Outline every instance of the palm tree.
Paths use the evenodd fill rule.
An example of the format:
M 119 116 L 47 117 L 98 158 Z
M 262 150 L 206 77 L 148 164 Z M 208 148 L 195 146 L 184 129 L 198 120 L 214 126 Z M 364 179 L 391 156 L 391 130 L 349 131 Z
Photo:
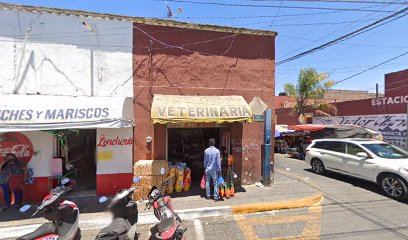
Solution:
M 328 74 L 324 73 L 319 73 L 313 68 L 301 69 L 298 79 L 297 84 L 289 83 L 285 84 L 284 89 L 288 96 L 294 97 L 296 100 L 296 104 L 294 107 L 294 109 L 297 114 L 299 118 L 299 122 L 303 123 L 302 119 L 304 115 L 306 109 L 312 109 L 316 115 L 324 116 L 328 116 L 336 114 L 337 109 L 332 104 L 328 104 L 318 100 L 323 99 L 325 91 L 330 90 L 335 83 L 334 81 L 328 81 Z

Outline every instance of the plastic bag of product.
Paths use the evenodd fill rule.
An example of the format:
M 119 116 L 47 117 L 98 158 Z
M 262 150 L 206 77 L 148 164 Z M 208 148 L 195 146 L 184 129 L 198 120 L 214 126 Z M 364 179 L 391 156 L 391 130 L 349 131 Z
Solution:
M 189 191 L 189 190 L 191 186 L 191 170 L 190 168 L 186 168 L 184 171 L 184 191 Z
M 169 194 L 173 193 L 175 187 L 176 177 L 176 166 L 172 165 L 171 166 L 170 164 L 169 169 L 170 178 L 168 182 L 168 186 L 167 190 Z
M 201 189 L 205 190 L 206 188 L 206 175 L 204 174 L 201 180 L 201 181 L 200 185 Z
M 177 166 L 176 169 L 176 176 L 175 191 L 177 192 L 181 192 L 183 188 L 184 174 L 184 168 L 179 166 Z

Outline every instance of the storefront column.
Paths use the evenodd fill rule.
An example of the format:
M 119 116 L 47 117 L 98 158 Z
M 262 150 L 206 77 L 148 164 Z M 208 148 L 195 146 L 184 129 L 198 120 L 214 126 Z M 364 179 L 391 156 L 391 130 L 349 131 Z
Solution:
M 261 156 L 263 140 L 263 134 L 264 126 L 263 122 L 254 122 L 250 124 L 243 124 L 242 139 L 242 174 L 241 176 L 242 180 L 242 184 L 253 184 L 260 181 L 261 175 L 262 158 Z

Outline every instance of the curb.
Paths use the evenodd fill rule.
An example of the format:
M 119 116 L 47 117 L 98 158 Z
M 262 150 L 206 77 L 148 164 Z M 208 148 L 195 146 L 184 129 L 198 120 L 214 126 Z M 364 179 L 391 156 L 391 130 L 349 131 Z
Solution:
M 248 213 L 268 211 L 288 209 L 297 208 L 302 208 L 314 205 L 322 200 L 322 194 L 318 194 L 310 196 L 309 196 L 302 198 L 275 202 L 263 203 L 245 204 L 236 206 L 231 208 L 232 214 L 244 214 Z
M 221 206 L 219 207 L 212 207 L 204 208 L 188 209 L 184 210 L 176 211 L 183 220 L 191 220 L 208 217 L 216 217 L 230 215 L 231 213 L 231 206 Z M 41 224 L 31 224 L 19 226 L 7 227 L 0 227 L 0 239 L 15 238 L 29 233 L 33 231 L 38 228 Z M 83 231 L 90 230 L 100 229 L 107 226 L 111 223 L 112 219 L 110 218 L 100 218 L 96 219 L 83 220 L 79 222 L 79 226 Z M 143 213 L 138 215 L 138 221 L 137 225 L 148 225 L 153 224 L 159 222 L 156 218 L 153 213 Z

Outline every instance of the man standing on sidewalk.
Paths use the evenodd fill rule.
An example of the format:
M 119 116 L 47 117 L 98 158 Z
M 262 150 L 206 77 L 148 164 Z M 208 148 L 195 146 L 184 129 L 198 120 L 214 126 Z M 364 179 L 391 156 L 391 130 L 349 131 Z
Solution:
M 204 155 L 204 165 L 206 177 L 206 199 L 209 199 L 211 195 L 210 192 L 210 188 L 211 178 L 214 184 L 214 201 L 217 202 L 218 200 L 218 182 L 217 178 L 221 171 L 221 167 L 220 152 L 216 147 L 215 149 L 215 140 L 216 139 L 213 138 L 209 139 L 209 147 L 205 150 Z

